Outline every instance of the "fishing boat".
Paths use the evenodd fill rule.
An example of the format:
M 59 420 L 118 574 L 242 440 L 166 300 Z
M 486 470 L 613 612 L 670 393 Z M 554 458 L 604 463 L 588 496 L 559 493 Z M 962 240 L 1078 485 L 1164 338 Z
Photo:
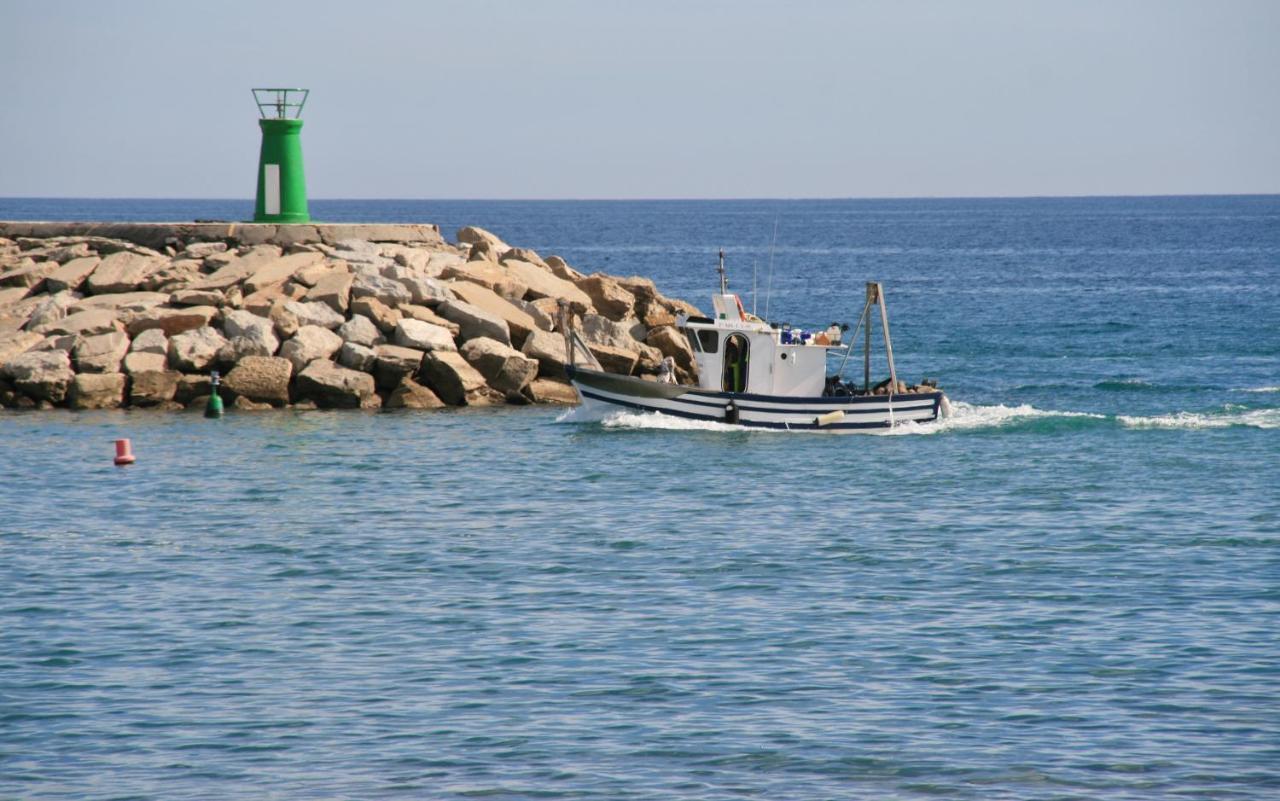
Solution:
M 712 295 L 714 317 L 682 315 L 676 322 L 692 349 L 697 368 L 697 386 L 675 384 L 670 362 L 661 376 L 645 378 L 606 373 L 590 353 L 589 347 L 571 327 L 565 329 L 568 353 L 567 374 L 584 407 L 592 414 L 625 411 L 662 414 L 687 419 L 721 422 L 748 428 L 827 431 L 844 433 L 873 432 L 905 423 L 928 423 L 936 420 L 949 409 L 945 395 L 932 380 L 910 387 L 898 381 L 883 290 L 879 283 L 868 282 L 861 315 L 846 343 L 849 326 L 833 324 L 825 330 L 810 332 L 766 321 L 746 311 L 738 295 L 729 292 L 723 252 L 719 254 L 720 293 Z M 876 310 L 879 316 L 889 377 L 873 386 L 871 379 L 872 325 Z M 855 349 L 859 333 L 863 333 L 863 383 L 857 384 L 843 379 L 843 371 Z M 839 367 L 831 372 L 829 361 L 839 358 Z

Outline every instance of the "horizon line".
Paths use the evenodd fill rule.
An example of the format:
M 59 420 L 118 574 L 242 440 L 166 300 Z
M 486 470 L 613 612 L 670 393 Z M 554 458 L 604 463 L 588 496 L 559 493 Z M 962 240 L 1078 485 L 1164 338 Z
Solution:
M 1153 194 L 1039 194 L 1017 195 L 934 195 L 870 196 L 793 196 L 717 197 L 713 196 L 579 197 L 422 197 L 386 196 L 309 197 L 309 202 L 354 201 L 469 202 L 754 202 L 763 201 L 786 202 L 832 201 L 960 200 L 1042 200 L 1065 199 L 1126 199 L 1272 197 L 1280 196 L 1280 192 L 1262 192 L 1159 193 Z M 125 200 L 255 202 L 253 197 L 198 197 L 129 195 L 105 196 L 92 195 L 72 196 L 0 195 L 0 200 Z

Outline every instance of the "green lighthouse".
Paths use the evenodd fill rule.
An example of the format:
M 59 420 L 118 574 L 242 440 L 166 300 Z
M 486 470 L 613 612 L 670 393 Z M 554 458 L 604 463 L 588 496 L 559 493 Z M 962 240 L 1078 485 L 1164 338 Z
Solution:
M 260 113 L 259 123 L 262 133 L 262 139 L 258 171 L 254 222 L 275 223 L 305 223 L 310 221 L 307 202 L 300 136 L 302 125 L 301 113 L 310 90 L 294 88 L 254 88 L 253 94 Z

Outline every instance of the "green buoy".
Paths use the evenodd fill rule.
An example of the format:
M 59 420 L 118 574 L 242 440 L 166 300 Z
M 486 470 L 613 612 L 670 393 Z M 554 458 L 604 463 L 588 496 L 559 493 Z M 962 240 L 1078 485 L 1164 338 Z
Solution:
M 211 390 L 204 413 L 205 418 L 219 418 L 223 416 L 224 408 L 223 402 L 218 392 L 218 388 L 220 384 L 220 376 L 218 371 L 214 370 L 211 374 Z
M 254 88 L 253 94 L 260 113 L 259 123 L 262 136 L 257 182 L 254 222 L 267 223 L 305 223 L 310 221 L 307 202 L 300 136 L 302 125 L 301 113 L 310 90 L 293 88 Z

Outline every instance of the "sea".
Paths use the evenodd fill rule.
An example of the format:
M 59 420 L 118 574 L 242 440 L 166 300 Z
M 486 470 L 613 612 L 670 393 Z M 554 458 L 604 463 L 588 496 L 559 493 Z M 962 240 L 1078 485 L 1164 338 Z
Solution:
M 470 224 L 589 272 L 649 276 L 663 292 L 707 308 L 723 248 L 731 287 L 762 317 L 810 329 L 857 319 L 867 280 L 884 284 L 899 376 L 937 379 L 955 407 L 951 419 L 867 436 L 763 432 L 628 413 L 589 420 L 566 408 L 535 407 L 414 412 L 230 412 L 220 421 L 184 412 L 0 412 L 0 799 L 1278 799 L 1280 788 L 1280 196 L 997 199 L 606 201 L 313 200 L 316 220 L 438 223 L 447 236 Z M 0 199 L 0 219 L 173 220 L 249 218 L 250 201 Z M 112 466 L 116 438 L 131 438 L 137 464 Z

